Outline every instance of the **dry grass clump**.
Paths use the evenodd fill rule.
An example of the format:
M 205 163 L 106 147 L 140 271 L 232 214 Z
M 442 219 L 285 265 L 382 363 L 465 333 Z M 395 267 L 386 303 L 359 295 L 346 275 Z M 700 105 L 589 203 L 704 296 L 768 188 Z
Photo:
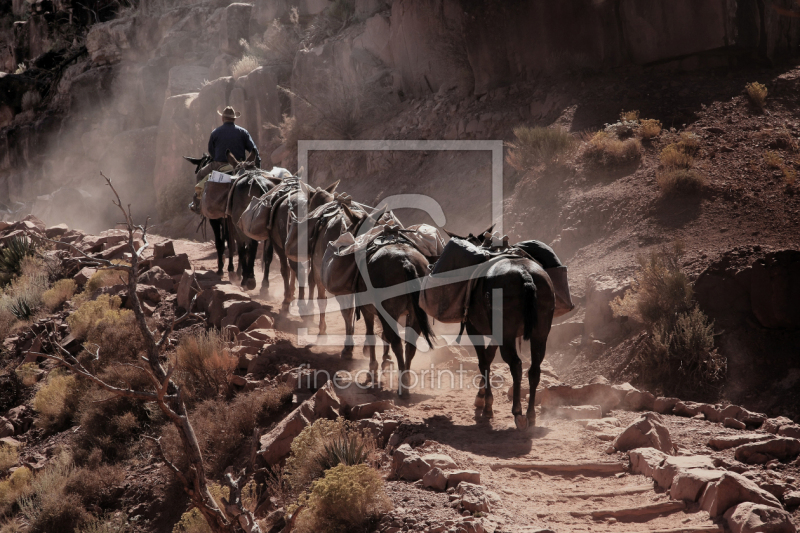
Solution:
M 232 344 L 229 337 L 215 330 L 210 330 L 182 337 L 175 353 L 176 368 L 179 374 L 178 380 L 185 389 L 190 398 L 198 397 L 214 397 L 218 395 L 226 395 L 229 391 L 230 379 L 238 364 L 238 357 L 231 354 Z
M 300 504 L 304 506 L 299 512 L 294 530 L 300 533 L 314 533 L 322 531 L 329 533 L 347 533 L 355 531 L 369 531 L 374 528 L 381 516 L 390 511 L 392 506 L 384 488 L 383 481 L 379 473 L 368 465 L 358 465 L 350 466 L 341 464 L 326 471 L 323 478 L 314 481 L 308 496 L 301 498 Z
M 237 452 L 242 445 L 248 444 L 257 425 L 262 425 L 283 406 L 287 398 L 291 397 L 291 387 L 284 385 L 275 387 L 238 394 L 229 403 L 222 398 L 205 400 L 192 410 L 189 416 L 206 463 L 208 475 L 220 475 L 235 459 Z M 173 460 L 179 468 L 187 466 L 188 462 L 183 454 L 181 442 L 176 429 L 171 424 L 164 427 L 162 434 L 162 442 L 167 453 L 174 454 Z
M 193 508 L 183 514 L 178 522 L 172 529 L 172 533 L 213 533 L 213 532 L 202 514 L 195 508 Z M 219 507 L 221 508 L 223 504 L 223 498 L 229 498 L 230 489 L 213 482 L 208 485 L 209 492 Z
M 76 282 L 72 279 L 63 279 L 55 282 L 52 287 L 42 294 L 42 300 L 45 307 L 51 312 L 56 310 L 59 308 L 75 294 L 76 288 Z
M 87 298 L 91 297 L 97 289 L 123 284 L 127 284 L 128 276 L 126 272 L 118 270 L 109 269 L 107 270 L 99 270 L 93 274 L 91 278 L 87 281 L 82 294 Z M 112 263 L 117 264 L 121 264 L 128 265 L 124 261 L 118 260 L 113 260 Z
M 260 66 L 258 58 L 250 55 L 246 55 L 232 65 L 232 75 L 234 79 L 237 79 L 248 74 Z
M 74 376 L 57 368 L 49 374 L 45 383 L 37 392 L 33 400 L 33 408 L 39 415 L 35 424 L 48 432 L 61 430 L 71 421 L 77 411 L 79 402 L 84 389 Z
M 688 169 L 694 164 L 694 156 L 683 151 L 675 144 L 670 144 L 661 151 L 660 156 L 660 160 L 663 166 L 670 169 Z
M 0 472 L 3 472 L 16 465 L 19 459 L 19 452 L 15 446 L 0 444 Z
M 375 448 L 374 439 L 368 434 L 360 430 L 352 423 L 340 418 L 336 420 L 319 419 L 300 433 L 292 442 L 290 457 L 286 460 L 284 475 L 290 490 L 296 495 L 306 490 L 314 480 L 320 477 L 326 469 L 339 463 L 350 464 L 359 464 L 369 460 Z
M 660 121 L 655 119 L 644 119 L 639 122 L 638 133 L 642 139 L 649 140 L 659 136 L 662 130 L 662 125 Z
M 94 327 L 96 327 L 98 323 L 104 320 L 108 322 L 116 323 L 122 319 L 121 315 L 132 314 L 131 310 L 120 310 L 121 300 L 118 296 L 104 295 L 100 295 L 96 300 L 83 302 L 75 312 L 70 315 L 67 320 L 71 333 L 77 338 L 86 338 Z
M 651 335 L 638 358 L 642 380 L 671 393 L 694 394 L 715 388 L 724 380 L 727 367 L 727 359 L 714 350 L 713 333 L 713 323 L 694 303 L 691 283 L 680 268 L 679 261 L 684 249 L 680 243 L 637 258 L 639 266 L 633 286 L 623 297 L 610 302 L 614 316 L 626 316 L 642 321 Z
M 623 122 L 635 122 L 639 121 L 640 113 L 638 110 L 634 110 L 626 111 L 623 110 L 620 114 L 620 120 Z
M 573 152 L 577 144 L 576 140 L 567 130 L 560 128 L 519 126 L 514 128 L 513 132 L 517 139 L 515 143 L 508 143 L 510 149 L 505 160 L 516 169 L 522 171 L 530 169 L 540 164 L 548 165 L 569 157 Z
M 65 488 L 74 469 L 70 457 L 63 454 L 56 458 L 41 472 L 31 481 L 29 493 L 19 498 L 18 502 L 22 513 L 29 522 L 29 533 L 72 533 L 77 528 L 89 520 L 89 514 L 84 508 L 78 495 L 66 493 Z
M 775 169 L 780 169 L 783 165 L 783 160 L 781 156 L 777 153 L 773 151 L 766 151 L 763 156 L 764 161 L 768 168 Z
M 133 533 L 134 529 L 123 512 L 110 513 L 109 511 L 103 517 L 90 519 L 88 523 L 76 530 L 76 533 Z
M 745 90 L 751 102 L 756 106 L 763 109 L 765 107 L 768 91 L 765 85 L 757 82 L 753 82 L 746 85 Z
M 8 478 L 0 481 L 0 515 L 6 515 L 10 514 L 18 499 L 29 491 L 31 480 L 34 478 L 32 472 L 26 467 L 21 467 L 13 472 Z
M 583 153 L 584 158 L 591 163 L 600 167 L 611 168 L 637 163 L 641 160 L 643 148 L 639 139 L 631 138 L 623 140 L 612 134 L 605 131 L 601 131 L 594 134 L 590 139 Z
M 33 386 L 36 382 L 37 384 L 41 372 L 37 363 L 33 362 L 29 363 L 25 363 L 19 366 L 15 370 L 15 374 L 20 382 L 27 387 Z
M 678 194 L 686 194 L 695 193 L 701 191 L 705 185 L 705 180 L 704 176 L 695 170 L 682 168 L 668 169 L 657 173 L 657 184 L 665 195 Z

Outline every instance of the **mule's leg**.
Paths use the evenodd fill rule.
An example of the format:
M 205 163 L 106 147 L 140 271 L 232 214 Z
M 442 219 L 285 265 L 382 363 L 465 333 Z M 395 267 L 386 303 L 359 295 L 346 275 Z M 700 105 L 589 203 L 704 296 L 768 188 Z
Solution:
M 264 240 L 262 260 L 263 272 L 263 276 L 261 290 L 261 296 L 267 296 L 269 287 L 269 273 L 272 260 L 274 256 L 274 248 L 270 239 Z
M 419 337 L 421 331 L 415 323 L 413 326 L 406 329 L 407 335 L 403 346 L 405 350 L 405 371 L 403 375 L 406 379 L 403 380 L 403 386 L 407 392 L 410 388 L 411 370 L 411 364 L 417 350 L 415 342 L 412 343 L 410 339 L 411 335 L 410 331 L 416 331 L 415 337 Z M 415 376 L 414 385 L 417 386 L 419 382 L 418 376 Z
M 225 235 L 223 229 L 223 221 L 219 219 L 211 219 L 209 223 L 214 234 L 214 241 L 217 254 L 217 275 L 222 276 L 224 265 L 225 243 Z
M 326 318 L 326 314 L 327 302 L 325 290 L 321 283 L 317 283 L 317 291 L 319 314 L 319 335 L 325 335 L 327 330 Z
M 375 316 L 365 307 L 361 307 L 361 311 L 366 327 L 366 341 L 365 348 L 367 351 L 370 359 L 369 368 L 368 381 L 372 383 L 374 387 L 380 387 L 380 372 L 376 358 L 374 323 Z
M 295 261 L 289 260 L 290 267 L 295 274 L 295 279 L 297 280 L 298 294 L 298 305 L 305 300 L 305 288 L 304 283 L 308 283 L 305 273 L 303 269 L 303 264 Z M 292 296 L 294 296 L 294 284 L 291 291 L 293 292 Z
M 245 247 L 245 257 L 246 261 L 243 270 L 243 279 L 242 286 L 249 290 L 253 290 L 256 288 L 255 271 L 254 273 L 255 266 L 255 262 L 257 255 L 258 241 L 247 239 Z
M 493 345 L 485 346 L 481 343 L 475 346 L 476 353 L 478 357 L 478 361 L 480 374 L 480 383 L 475 401 L 475 408 L 482 408 L 482 412 L 483 416 L 489 418 L 493 417 L 493 395 L 489 379 L 491 370 L 491 365 L 495 357 L 497 350 L 497 346 Z M 480 334 L 468 323 L 466 326 L 466 331 L 473 339 L 480 338 Z
M 527 417 L 522 415 L 520 393 L 522 374 L 522 364 L 517 352 L 515 338 L 504 338 L 502 346 L 500 348 L 501 355 L 503 359 L 509 366 L 513 381 L 513 394 L 512 413 L 515 418 L 515 424 L 518 429 L 525 429 L 528 425 L 528 421 Z
M 388 325 L 383 317 L 379 315 L 380 321 L 382 325 L 384 338 L 390 345 L 395 355 L 396 360 L 398 364 L 398 387 L 397 392 L 400 397 L 408 397 L 408 390 L 405 385 L 407 384 L 408 378 L 406 374 L 406 370 L 403 354 L 403 342 L 396 332 Z
M 530 390 L 529 402 L 526 415 L 530 427 L 534 427 L 536 422 L 535 401 L 535 393 L 539 383 L 541 374 L 540 367 L 545 356 L 546 346 L 546 341 L 538 340 L 531 338 L 531 364 L 528 375 Z
M 288 309 L 289 304 L 291 301 L 290 287 L 291 279 L 291 271 L 289 267 L 287 258 L 280 252 L 278 253 L 280 270 L 284 285 L 284 298 L 282 304 L 283 309 Z
M 234 250 L 238 248 L 238 244 L 235 237 L 235 228 L 232 227 L 232 222 L 227 217 L 221 222 L 224 230 L 224 240 L 227 244 L 228 248 L 228 264 L 227 271 L 230 273 L 234 271 Z
M 341 358 L 348 360 L 353 359 L 354 344 L 353 340 L 354 328 L 355 308 L 349 304 L 352 299 L 352 295 L 348 295 L 344 297 L 337 297 L 337 301 L 339 301 L 341 311 L 345 324 L 345 342 L 341 354 Z

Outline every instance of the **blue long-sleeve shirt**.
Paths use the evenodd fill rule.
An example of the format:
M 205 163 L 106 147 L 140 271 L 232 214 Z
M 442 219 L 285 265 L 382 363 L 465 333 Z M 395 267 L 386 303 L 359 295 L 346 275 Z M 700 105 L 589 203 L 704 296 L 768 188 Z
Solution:
M 214 161 L 221 162 L 227 162 L 226 152 L 229 150 L 237 160 L 242 161 L 246 156 L 245 151 L 254 152 L 257 159 L 259 156 L 258 151 L 249 133 L 246 129 L 240 127 L 231 122 L 225 122 L 220 126 L 213 130 L 210 137 L 208 145 L 208 152 L 212 156 Z

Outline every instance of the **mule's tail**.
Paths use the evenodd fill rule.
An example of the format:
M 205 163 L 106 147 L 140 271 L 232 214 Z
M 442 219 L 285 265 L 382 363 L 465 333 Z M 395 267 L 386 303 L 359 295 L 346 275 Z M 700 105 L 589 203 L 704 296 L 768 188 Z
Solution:
M 428 316 L 419 304 L 419 290 L 408 295 L 412 302 L 413 313 L 418 324 L 422 335 L 432 349 L 433 345 L 432 341 L 434 334 L 430 325 Z M 413 264 L 406 262 L 403 267 L 405 272 L 407 281 L 414 281 L 419 277 Z
M 537 289 L 532 277 L 529 272 L 522 270 L 523 286 L 523 316 L 524 320 L 523 337 L 524 340 L 530 340 L 533 331 L 537 326 L 538 317 L 537 310 Z

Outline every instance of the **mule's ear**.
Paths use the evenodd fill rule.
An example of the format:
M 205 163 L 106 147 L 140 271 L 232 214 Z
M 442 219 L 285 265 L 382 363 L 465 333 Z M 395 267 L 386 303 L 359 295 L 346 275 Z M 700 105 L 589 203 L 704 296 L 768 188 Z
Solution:
M 364 216 L 358 213 L 354 212 L 347 204 L 340 204 L 340 205 L 346 216 L 352 220 L 358 220 Z
M 226 157 L 229 164 L 235 168 L 239 165 L 239 162 L 235 157 L 230 151 L 231 150 L 227 150 L 226 153 Z
M 325 192 L 326 191 L 329 193 L 333 193 L 336 189 L 340 183 L 341 180 L 337 180 L 336 182 L 325 188 Z
M 489 228 L 480 234 L 482 235 L 486 233 L 492 234 L 492 231 L 496 225 L 497 224 L 492 224 Z
M 256 155 L 254 151 L 249 153 L 245 160 L 247 162 L 254 162 L 256 157 Z
M 204 158 L 203 157 L 199 158 L 195 158 L 187 156 L 183 156 L 183 158 L 195 166 L 200 165 Z
M 306 196 L 308 199 L 313 194 L 314 190 L 313 188 L 303 181 L 300 181 L 300 186 L 301 190 Z

